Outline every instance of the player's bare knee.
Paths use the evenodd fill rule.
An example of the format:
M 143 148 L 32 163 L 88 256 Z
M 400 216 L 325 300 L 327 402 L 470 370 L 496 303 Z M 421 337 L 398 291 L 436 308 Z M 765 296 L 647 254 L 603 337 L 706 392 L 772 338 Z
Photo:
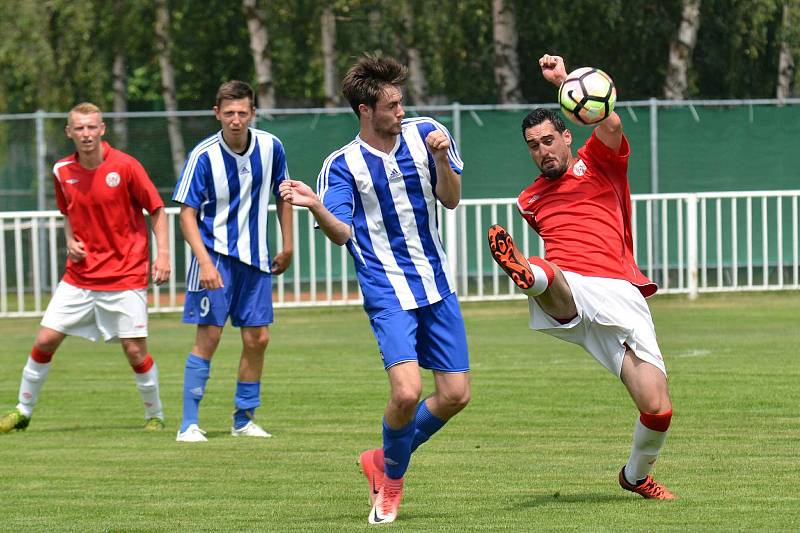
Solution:
M 469 386 L 464 386 L 466 387 L 442 391 L 437 393 L 439 403 L 449 411 L 455 413 L 464 409 L 471 399 L 471 394 Z
M 392 391 L 391 402 L 398 411 L 405 413 L 413 413 L 421 397 L 421 390 L 416 390 L 412 387 L 405 387 Z
M 121 339 L 122 349 L 130 364 L 134 366 L 141 364 L 144 360 L 147 354 L 147 350 L 145 345 L 137 339 Z
M 199 326 L 197 330 L 195 344 L 192 351 L 197 355 L 211 357 L 215 352 L 221 339 L 223 328 L 207 326 Z
M 45 353 L 54 353 L 60 345 L 64 337 L 64 335 L 57 331 L 46 328 L 41 328 L 38 333 L 34 341 L 33 346 L 35 349 Z
M 269 335 L 268 330 L 265 329 L 260 331 L 250 331 L 246 333 L 243 333 L 242 337 L 243 345 L 246 351 L 259 351 L 263 352 L 267 347 L 269 342 Z

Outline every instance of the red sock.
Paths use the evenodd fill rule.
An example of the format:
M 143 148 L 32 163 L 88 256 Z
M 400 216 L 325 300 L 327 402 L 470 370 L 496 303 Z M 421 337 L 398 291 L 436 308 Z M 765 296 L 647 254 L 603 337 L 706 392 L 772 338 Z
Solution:
M 154 361 L 149 353 L 148 353 L 144 359 L 141 363 L 137 365 L 132 367 L 135 373 L 142 374 L 147 372 L 154 366 Z
M 665 432 L 667 431 L 670 425 L 672 414 L 672 410 L 661 413 L 640 413 L 640 422 L 646 427 L 654 431 Z
M 33 347 L 31 351 L 30 357 L 37 363 L 42 364 L 46 364 L 50 363 L 53 356 L 55 352 L 45 352 Z

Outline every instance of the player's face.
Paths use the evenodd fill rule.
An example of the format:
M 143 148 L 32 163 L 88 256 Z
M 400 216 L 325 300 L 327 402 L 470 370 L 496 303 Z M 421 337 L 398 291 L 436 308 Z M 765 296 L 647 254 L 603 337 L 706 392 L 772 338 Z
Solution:
M 398 136 L 401 132 L 401 123 L 405 113 L 402 105 L 403 97 L 401 90 L 395 86 L 388 85 L 382 90 L 374 109 L 362 104 L 361 112 L 364 117 L 370 124 L 373 131 L 382 137 Z
M 548 120 L 525 130 L 525 138 L 529 152 L 535 163 L 545 177 L 549 179 L 556 179 L 560 177 L 566 172 L 572 156 L 571 149 L 572 140 L 570 131 L 566 130 L 562 133 L 558 132 L 549 120 Z
M 240 146 L 247 141 L 247 134 L 248 128 L 255 115 L 255 109 L 249 97 L 240 99 L 225 99 L 221 101 L 220 106 L 214 106 L 216 118 L 220 121 L 224 139 L 231 146 Z
M 85 114 L 74 112 L 69 115 L 68 123 L 65 129 L 67 136 L 72 139 L 79 153 L 89 154 L 101 149 L 101 138 L 105 132 L 105 126 L 99 113 L 93 113 Z

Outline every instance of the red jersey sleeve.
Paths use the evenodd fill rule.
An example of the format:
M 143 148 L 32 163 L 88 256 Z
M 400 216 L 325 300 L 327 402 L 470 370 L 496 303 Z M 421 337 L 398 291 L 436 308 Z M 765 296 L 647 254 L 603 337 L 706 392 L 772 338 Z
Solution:
M 54 171 L 53 177 L 55 196 L 56 203 L 57 207 L 62 214 L 66 216 L 67 214 L 67 204 L 61 185 L 60 179 L 56 173 L 58 171 Z
M 164 203 L 146 171 L 139 161 L 132 157 L 128 157 L 129 179 L 128 185 L 131 196 L 142 207 L 150 214 L 155 210 L 159 208 L 164 207 Z
M 630 147 L 627 139 L 623 134 L 619 150 L 615 151 L 604 144 L 597 136 L 594 130 L 585 144 L 579 151 L 579 156 L 583 159 L 591 166 L 593 164 L 604 170 L 605 175 L 613 181 L 616 181 L 621 179 L 627 181 L 628 162 L 630 154 Z

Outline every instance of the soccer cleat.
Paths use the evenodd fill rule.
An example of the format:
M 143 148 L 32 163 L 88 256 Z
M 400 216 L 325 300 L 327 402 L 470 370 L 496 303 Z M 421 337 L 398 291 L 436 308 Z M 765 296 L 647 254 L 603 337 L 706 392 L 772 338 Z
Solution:
M 524 291 L 531 288 L 534 283 L 534 277 L 529 265 L 527 258 L 523 255 L 515 245 L 511 237 L 508 233 L 502 226 L 495 224 L 490 227 L 487 235 L 490 251 L 493 258 L 503 270 L 514 282 L 520 289 Z
M 396 479 L 385 477 L 374 503 L 368 519 L 369 524 L 380 524 L 391 523 L 396 519 L 403 494 L 403 488 L 404 478 Z
M 15 410 L 7 414 L 0 419 L 0 433 L 7 433 L 13 430 L 25 430 L 29 425 L 31 418 L 23 415 L 17 408 Z
M 165 425 L 162 419 L 157 417 L 152 417 L 146 420 L 144 427 L 144 431 L 159 431 L 164 429 Z
M 670 500 L 676 499 L 676 496 L 671 493 L 668 489 L 656 481 L 649 474 L 639 485 L 633 485 L 628 482 L 624 475 L 624 466 L 619 475 L 619 484 L 624 489 L 638 494 L 647 499 Z
M 269 438 L 273 436 L 251 420 L 246 425 L 239 429 L 233 428 L 231 430 L 231 435 L 235 437 L 252 437 Z
M 197 424 L 190 424 L 184 432 L 178 431 L 176 439 L 177 442 L 207 442 L 207 438 L 205 436 L 206 432 L 199 428 Z
M 384 472 L 383 451 L 382 447 L 365 451 L 359 456 L 359 463 L 363 472 L 369 483 L 369 490 L 370 504 L 374 505 L 376 499 L 384 479 Z

